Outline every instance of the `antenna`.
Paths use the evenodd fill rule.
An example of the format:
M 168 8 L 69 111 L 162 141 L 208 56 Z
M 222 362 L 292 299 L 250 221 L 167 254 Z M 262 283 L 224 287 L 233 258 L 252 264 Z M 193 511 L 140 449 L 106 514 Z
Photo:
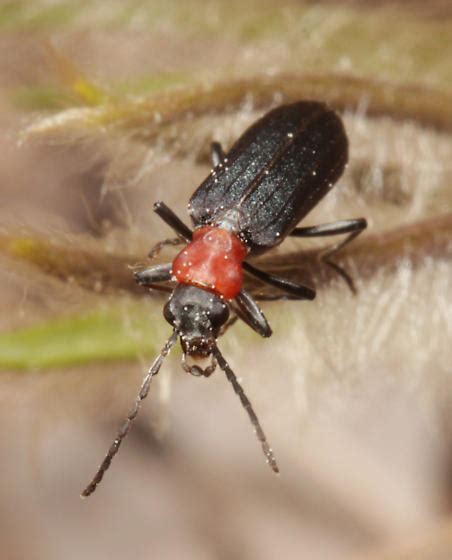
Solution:
M 272 470 L 277 474 L 280 472 L 272 450 L 269 445 L 264 432 L 249 400 L 234 373 L 224 358 L 217 346 L 214 346 L 213 353 L 219 365 L 232 385 L 236 394 L 238 395 L 243 406 L 247 412 L 255 431 L 256 435 L 262 446 L 262 449 Z
M 175 329 L 167 341 L 159 354 L 150 367 L 143 380 L 141 387 L 137 396 L 133 407 L 129 413 L 124 423 L 118 432 L 116 437 L 112 443 L 105 457 L 92 480 L 80 495 L 83 497 L 88 497 L 94 492 L 101 481 L 105 473 L 109 468 L 113 458 L 117 453 L 123 440 L 127 435 L 133 422 L 137 416 L 142 402 L 148 395 L 152 379 L 159 371 L 163 361 L 176 341 L 178 335 Z

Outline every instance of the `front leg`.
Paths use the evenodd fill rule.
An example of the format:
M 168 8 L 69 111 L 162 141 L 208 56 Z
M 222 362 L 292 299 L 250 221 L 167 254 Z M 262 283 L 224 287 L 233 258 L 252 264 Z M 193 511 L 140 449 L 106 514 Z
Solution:
M 235 303 L 234 310 L 239 317 L 241 319 L 254 330 L 263 337 L 271 337 L 272 331 L 262 311 L 252 296 L 242 289 L 236 297 L 234 303 Z
M 135 281 L 140 285 L 147 287 L 151 287 L 153 283 L 169 281 L 172 279 L 172 263 L 166 264 L 156 265 L 134 273 Z

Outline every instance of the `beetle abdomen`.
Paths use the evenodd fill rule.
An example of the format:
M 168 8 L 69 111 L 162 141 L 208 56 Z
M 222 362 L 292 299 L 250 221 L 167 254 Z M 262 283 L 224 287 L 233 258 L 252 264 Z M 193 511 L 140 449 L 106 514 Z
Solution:
M 237 209 L 240 217 L 236 234 L 245 238 L 252 253 L 263 251 L 279 243 L 332 187 L 342 173 L 348 158 L 348 142 L 341 120 L 336 113 L 320 102 L 300 102 L 274 109 L 245 131 L 226 156 L 194 193 L 189 202 L 190 213 L 195 224 L 206 224 L 221 225 L 225 212 Z

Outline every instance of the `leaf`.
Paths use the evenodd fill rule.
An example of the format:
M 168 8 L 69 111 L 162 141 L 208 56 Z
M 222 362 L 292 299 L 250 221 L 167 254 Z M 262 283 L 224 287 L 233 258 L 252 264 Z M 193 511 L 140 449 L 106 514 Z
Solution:
M 149 311 L 143 310 L 143 306 L 129 304 L 126 309 L 114 308 L 102 309 L 68 317 L 64 317 L 14 331 L 0 334 L 0 368 L 7 369 L 24 370 L 81 365 L 93 362 L 102 362 L 135 359 L 140 355 L 150 355 L 157 351 L 153 343 L 155 328 L 149 318 Z

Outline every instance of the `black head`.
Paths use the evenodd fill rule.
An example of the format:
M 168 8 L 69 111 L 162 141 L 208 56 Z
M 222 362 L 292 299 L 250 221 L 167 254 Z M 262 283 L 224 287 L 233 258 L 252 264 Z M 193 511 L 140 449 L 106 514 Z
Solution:
M 219 296 L 197 287 L 183 284 L 179 284 L 164 307 L 164 315 L 166 319 L 177 331 L 179 335 L 183 352 L 183 366 L 185 370 L 194 375 L 209 375 L 214 371 L 216 364 L 212 354 L 221 328 L 229 318 L 229 307 Z

